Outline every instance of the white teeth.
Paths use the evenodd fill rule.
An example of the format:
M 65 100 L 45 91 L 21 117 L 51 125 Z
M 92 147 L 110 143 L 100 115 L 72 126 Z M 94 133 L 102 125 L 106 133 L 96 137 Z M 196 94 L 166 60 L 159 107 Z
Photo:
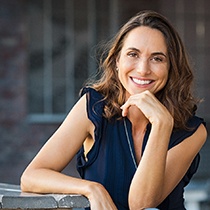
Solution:
M 140 85 L 146 85 L 152 82 L 150 81 L 152 80 L 141 80 L 134 78 L 131 79 L 136 83 Z

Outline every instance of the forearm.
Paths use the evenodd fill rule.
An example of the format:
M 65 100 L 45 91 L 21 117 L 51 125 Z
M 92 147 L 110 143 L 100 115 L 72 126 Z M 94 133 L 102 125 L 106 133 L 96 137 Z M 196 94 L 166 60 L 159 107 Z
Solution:
M 48 169 L 34 169 L 36 170 L 25 171 L 21 178 L 21 189 L 24 191 L 38 193 L 64 193 L 69 194 L 67 193 L 81 194 L 86 196 L 88 195 L 90 182 L 77 178 L 66 175 L 59 172 Z
M 143 208 L 155 206 L 161 201 L 164 184 L 165 171 L 167 154 L 168 148 L 168 143 L 170 138 L 172 127 L 167 125 L 168 126 L 156 126 L 158 127 L 153 126 L 143 155 L 140 162 L 131 184 L 129 194 L 129 202 L 131 206 L 140 207 L 145 207 Z
M 116 207 L 111 198 L 109 194 L 103 186 L 99 183 L 72 177 L 62 174 L 59 172 L 53 171 L 49 169 L 37 169 L 33 171 L 33 175 L 29 172 L 25 171 L 21 179 L 21 188 L 23 191 L 39 193 L 50 193 L 73 194 L 79 194 L 83 195 L 87 197 L 93 210 L 101 209 L 102 210 L 108 209 L 112 210 L 116 210 Z

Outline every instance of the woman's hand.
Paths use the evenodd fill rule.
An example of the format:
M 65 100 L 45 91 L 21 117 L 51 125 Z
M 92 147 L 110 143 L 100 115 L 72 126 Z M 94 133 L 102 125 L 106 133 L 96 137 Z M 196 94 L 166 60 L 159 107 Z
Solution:
M 152 126 L 144 152 L 140 160 L 138 167 L 130 185 L 129 198 L 129 203 L 130 209 L 142 209 L 146 207 L 153 206 L 157 206 L 162 200 L 162 196 L 164 191 L 166 168 L 167 157 L 168 149 L 168 145 L 173 127 L 173 118 L 167 109 L 154 95 L 148 90 L 138 94 L 131 95 L 122 107 L 122 116 L 134 116 L 138 114 L 138 110 L 145 116 Z
M 117 210 L 117 209 L 109 194 L 106 190 L 102 185 L 98 183 L 92 182 L 90 186 L 89 185 L 90 192 L 87 196 L 90 202 L 91 210 L 110 210 Z
M 127 100 L 123 106 L 121 106 L 122 112 L 122 117 L 127 116 L 129 109 L 133 105 L 139 108 L 139 109 L 145 116 L 149 121 L 152 124 L 158 123 L 162 123 L 164 122 L 172 127 L 173 127 L 173 118 L 169 112 L 166 108 L 150 91 L 147 90 L 139 94 L 131 95 L 128 100 Z

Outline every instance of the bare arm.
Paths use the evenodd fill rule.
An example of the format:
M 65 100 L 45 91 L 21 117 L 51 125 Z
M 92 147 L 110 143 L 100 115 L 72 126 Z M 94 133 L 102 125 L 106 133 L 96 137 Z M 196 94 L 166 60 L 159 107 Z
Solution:
M 68 115 L 62 124 L 58 129 L 46 143 L 33 160 L 27 168 L 23 174 L 21 178 L 21 186 L 24 191 L 29 191 L 46 193 L 53 192 L 62 193 L 66 193 L 76 189 L 68 189 L 73 187 L 74 185 L 66 186 L 65 181 L 61 182 L 56 182 L 56 180 L 64 180 L 68 181 L 69 179 L 75 181 L 75 179 L 66 176 L 60 173 L 71 160 L 82 145 L 84 140 L 88 135 L 88 127 L 90 127 L 90 123 L 87 118 L 84 107 L 85 98 L 82 98 L 74 107 Z M 77 181 L 75 184 L 77 185 Z
M 200 126 L 194 134 L 175 147 L 168 151 L 168 145 L 173 126 L 173 119 L 164 106 L 149 92 L 145 92 L 140 97 L 139 95 L 133 96 L 128 100 L 123 107 L 123 115 L 127 114 L 129 106 L 134 105 L 140 108 L 140 109 L 152 124 L 152 128 L 150 134 L 147 145 L 131 184 L 129 194 L 129 203 L 130 209 L 140 209 L 157 206 L 163 201 L 179 182 L 186 172 L 195 156 L 198 152 L 204 143 L 206 138 L 206 131 L 203 125 Z
M 58 129 L 46 143 L 29 165 L 24 172 L 21 178 L 21 189 L 24 191 L 40 193 L 72 193 L 85 195 L 90 201 L 91 205 L 91 209 L 117 209 L 108 193 L 103 186 L 98 183 L 93 182 L 73 177 L 60 173 L 73 158 L 88 136 L 93 135 L 94 126 L 87 116 L 86 109 L 86 98 L 84 95 L 76 104 L 70 112 L 62 124 Z

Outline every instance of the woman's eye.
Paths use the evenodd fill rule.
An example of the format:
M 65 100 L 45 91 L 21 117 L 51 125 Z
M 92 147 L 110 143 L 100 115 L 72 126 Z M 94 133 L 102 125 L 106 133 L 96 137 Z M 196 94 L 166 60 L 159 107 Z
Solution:
M 164 60 L 160 57 L 154 57 L 151 59 L 157 62 L 162 62 Z
M 127 54 L 129 55 L 127 56 L 132 57 L 136 57 L 137 59 L 138 55 L 138 54 L 134 52 L 131 52 Z

